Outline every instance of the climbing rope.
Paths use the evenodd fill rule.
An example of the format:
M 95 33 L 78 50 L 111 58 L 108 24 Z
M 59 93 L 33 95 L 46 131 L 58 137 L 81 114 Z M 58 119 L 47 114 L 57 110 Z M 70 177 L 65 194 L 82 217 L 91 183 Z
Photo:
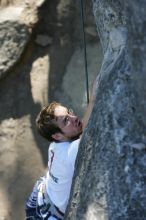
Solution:
M 81 18 L 82 29 L 83 39 L 84 56 L 85 71 L 86 85 L 86 91 L 87 99 L 87 103 L 89 103 L 89 86 L 88 73 L 87 60 L 87 56 L 86 43 L 86 39 L 85 30 L 84 25 L 85 27 L 85 21 L 84 23 L 85 19 L 84 10 L 84 5 L 83 0 L 80 0 L 80 4 Z

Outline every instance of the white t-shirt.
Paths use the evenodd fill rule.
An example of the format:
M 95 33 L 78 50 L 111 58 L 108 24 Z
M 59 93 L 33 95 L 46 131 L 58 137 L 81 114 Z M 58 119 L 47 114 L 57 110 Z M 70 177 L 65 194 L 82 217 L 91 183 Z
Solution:
M 80 139 L 77 140 L 72 142 L 66 142 L 56 143 L 54 142 L 50 144 L 49 149 L 48 171 L 47 173 L 46 184 L 47 192 L 49 196 L 52 201 L 63 213 L 65 212 L 69 197 L 70 193 L 71 183 L 72 185 L 72 179 L 74 171 L 74 167 L 79 145 Z

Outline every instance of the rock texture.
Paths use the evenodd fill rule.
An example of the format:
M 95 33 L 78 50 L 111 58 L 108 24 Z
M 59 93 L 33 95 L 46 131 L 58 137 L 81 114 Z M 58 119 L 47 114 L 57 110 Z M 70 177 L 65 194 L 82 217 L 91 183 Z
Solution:
M 1 2 L 0 4 L 1 6 L 5 5 L 9 5 L 6 7 L 1 7 L 0 10 L 0 79 L 6 76 L 8 72 L 20 59 L 30 39 L 33 26 L 37 23 L 38 19 L 37 18 L 37 10 L 40 5 L 37 5 L 38 1 L 32 5 L 31 2 L 29 4 L 25 2 L 25 4 L 16 5 L 16 6 L 9 4 L 12 2 Z
M 19 24 L 19 23 L 15 21 L 6 21 L 2 23 L 0 23 L 0 65 L 0 79 L 3 78 L 6 74 L 8 70 L 13 67 L 15 63 L 19 61 L 21 55 L 25 48 L 27 43 L 28 43 L 29 37 L 28 31 L 24 24 Z
M 146 19 L 144 13 L 146 9 L 145 1 L 126 1 L 118 0 L 114 1 L 108 0 L 93 0 L 93 11 L 104 54 L 103 61 L 98 81 L 96 93 L 96 99 L 90 120 L 82 138 L 76 165 L 76 169 L 69 208 L 65 219 L 72 220 L 139 220 L 146 220 L 146 156 L 146 136 L 145 132 L 146 128 L 145 115 L 146 115 L 145 94 L 146 74 L 145 76 L 146 66 L 146 40 L 145 36 L 146 28 Z

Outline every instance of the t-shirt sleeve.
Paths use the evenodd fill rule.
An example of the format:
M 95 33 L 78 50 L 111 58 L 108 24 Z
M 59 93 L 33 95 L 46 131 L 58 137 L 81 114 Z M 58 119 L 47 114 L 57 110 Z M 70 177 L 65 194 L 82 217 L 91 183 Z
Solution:
M 68 157 L 69 163 L 72 169 L 74 170 L 74 167 L 77 155 L 78 151 L 79 143 L 80 143 L 80 139 L 73 141 L 70 146 L 68 153 Z

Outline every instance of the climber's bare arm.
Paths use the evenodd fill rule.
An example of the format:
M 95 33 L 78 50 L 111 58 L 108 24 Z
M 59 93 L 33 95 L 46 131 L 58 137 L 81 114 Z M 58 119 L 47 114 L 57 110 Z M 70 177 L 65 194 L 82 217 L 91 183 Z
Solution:
M 100 77 L 97 77 L 93 84 L 93 87 L 92 92 L 90 98 L 90 100 L 84 115 L 83 120 L 83 131 L 87 125 L 88 121 L 94 105 L 96 96 L 96 92 L 98 84 L 98 78 Z

